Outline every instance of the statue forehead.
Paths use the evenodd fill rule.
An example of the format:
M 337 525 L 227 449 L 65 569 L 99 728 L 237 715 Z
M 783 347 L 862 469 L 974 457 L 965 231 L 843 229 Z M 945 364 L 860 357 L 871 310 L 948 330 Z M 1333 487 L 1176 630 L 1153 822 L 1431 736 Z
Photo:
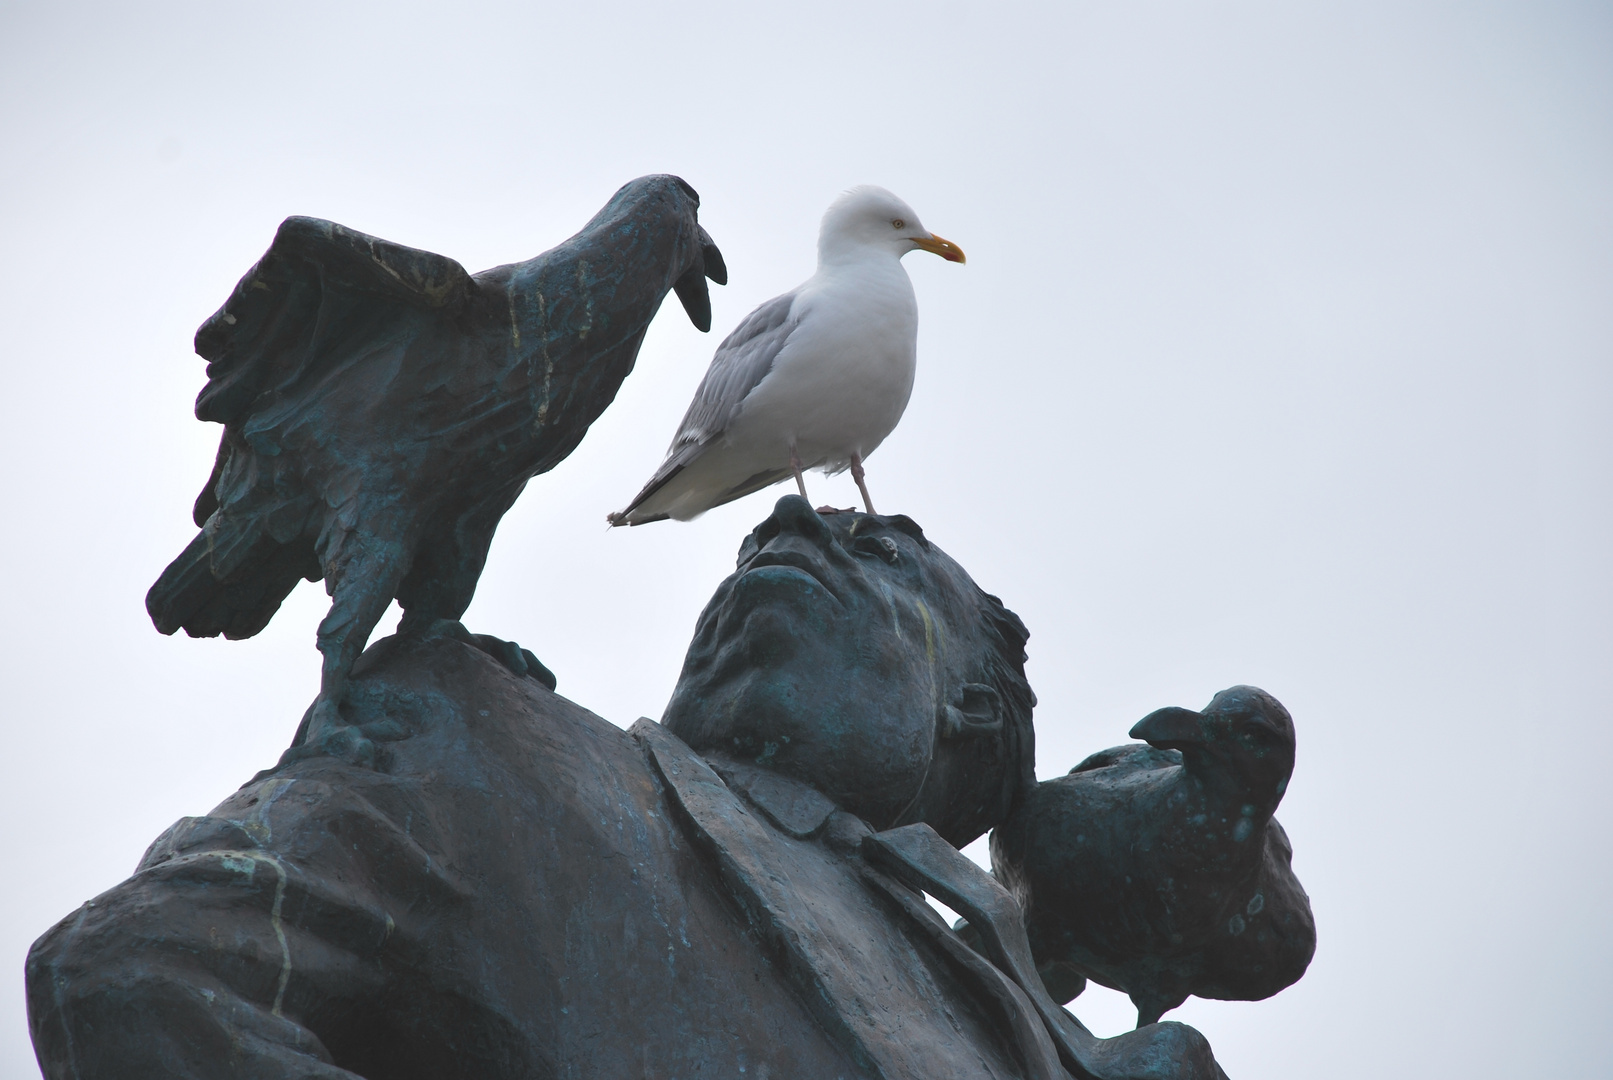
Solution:
M 849 550 L 858 538 L 879 535 L 889 536 L 901 545 L 905 552 L 925 564 L 945 565 L 953 576 L 968 577 L 951 558 L 928 541 L 919 525 L 906 515 L 873 516 L 857 513 L 837 512 L 820 514 L 819 518 L 838 543 Z M 770 516 L 752 529 L 742 542 L 736 558 L 736 569 L 743 567 L 778 530 L 776 519 Z

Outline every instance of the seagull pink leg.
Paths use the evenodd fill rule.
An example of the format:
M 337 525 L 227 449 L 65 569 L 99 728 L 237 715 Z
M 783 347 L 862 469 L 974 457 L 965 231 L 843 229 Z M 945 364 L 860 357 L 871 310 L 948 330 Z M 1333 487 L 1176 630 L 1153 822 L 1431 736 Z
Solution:
M 790 443 L 790 465 L 798 486 L 799 493 L 803 499 L 809 498 L 804 484 L 803 464 L 798 455 L 795 445 Z
M 861 494 L 867 514 L 871 516 L 876 514 L 864 480 L 865 474 L 860 456 L 854 453 L 851 457 L 850 472 Z

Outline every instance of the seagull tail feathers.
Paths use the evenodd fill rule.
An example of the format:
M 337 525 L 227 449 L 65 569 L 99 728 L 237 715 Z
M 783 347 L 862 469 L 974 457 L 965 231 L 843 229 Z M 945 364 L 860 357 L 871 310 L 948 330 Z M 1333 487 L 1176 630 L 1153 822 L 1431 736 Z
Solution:
M 663 513 L 647 516 L 634 516 L 630 510 L 613 512 L 606 515 L 607 522 L 610 527 L 629 526 L 637 526 L 669 519 L 671 515 Z

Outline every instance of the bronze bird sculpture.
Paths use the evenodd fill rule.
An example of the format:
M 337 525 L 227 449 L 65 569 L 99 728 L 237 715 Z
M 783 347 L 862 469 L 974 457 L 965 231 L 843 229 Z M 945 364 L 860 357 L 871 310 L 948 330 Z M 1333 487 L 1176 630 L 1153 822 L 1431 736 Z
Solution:
M 695 326 L 707 332 L 712 317 L 705 279 L 727 282 L 722 256 L 697 220 L 698 194 L 680 178 L 658 174 L 631 181 L 575 236 L 533 259 L 470 275 L 452 259 L 370 237 L 325 220 L 287 218 L 269 249 L 195 335 L 195 350 L 210 363 L 195 415 L 225 425 L 216 462 L 193 513 L 201 532 L 152 586 L 146 604 L 158 631 L 246 638 L 263 630 L 299 579 L 324 580 L 332 603 L 316 637 L 323 660 L 320 692 L 304 721 L 303 747 L 363 757 L 374 750 L 340 715 L 347 675 L 394 597 L 404 611 L 399 633 L 452 632 L 553 687 L 554 679 L 530 653 L 494 638 L 469 635 L 458 621 L 472 599 L 496 526 L 530 478 L 553 468 L 574 450 L 632 370 L 647 328 L 667 292 L 674 289 Z
M 1294 723 L 1274 697 L 1252 686 L 1222 690 L 1202 712 L 1179 708 L 1159 709 L 1136 724 L 1129 734 L 1146 741 L 1095 753 L 1063 776 L 1034 786 L 991 838 L 993 871 L 1025 908 L 1029 939 L 1042 979 L 1055 999 L 1066 1002 L 1081 992 L 1088 978 L 1128 993 L 1138 1010 L 1138 1027 L 1147 1026 L 1192 995 L 1227 1000 L 1256 1000 L 1270 996 L 1301 978 L 1315 950 L 1315 928 L 1308 897 L 1290 868 L 1291 845 L 1273 814 L 1286 790 L 1295 761 Z

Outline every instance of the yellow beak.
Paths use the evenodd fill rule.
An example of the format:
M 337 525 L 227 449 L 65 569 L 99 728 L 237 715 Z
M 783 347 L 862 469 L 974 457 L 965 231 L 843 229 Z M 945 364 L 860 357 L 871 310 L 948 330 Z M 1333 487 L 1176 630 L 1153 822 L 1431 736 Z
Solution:
M 957 245 L 932 233 L 929 237 L 914 238 L 915 245 L 920 249 L 937 255 L 948 261 L 959 263 L 966 263 L 965 255 Z

